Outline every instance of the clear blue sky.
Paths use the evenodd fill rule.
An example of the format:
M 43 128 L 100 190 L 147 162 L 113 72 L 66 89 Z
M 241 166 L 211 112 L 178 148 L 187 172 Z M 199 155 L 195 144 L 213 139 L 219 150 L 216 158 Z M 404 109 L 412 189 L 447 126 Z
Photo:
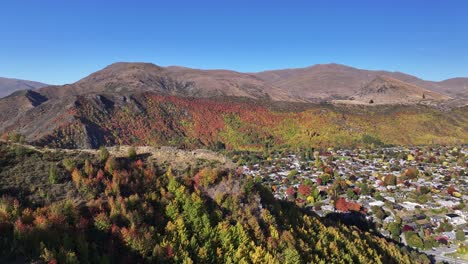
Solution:
M 136 61 L 151 62 L 162 66 L 177 65 L 206 69 L 221 68 L 247 72 L 271 69 L 302 67 L 320 63 L 334 62 L 367 69 L 380 69 L 402 71 L 430 80 L 439 80 L 457 76 L 468 76 L 468 1 L 462 0 L 373 0 L 363 1 L 333 0 L 321 1 L 227 0 L 207 1 L 199 0 L 183 1 L 173 0 L 159 1 L 45 0 L 5 0 L 0 3 L 0 76 L 22 78 L 56 84 L 71 83 L 111 63 L 118 61 Z

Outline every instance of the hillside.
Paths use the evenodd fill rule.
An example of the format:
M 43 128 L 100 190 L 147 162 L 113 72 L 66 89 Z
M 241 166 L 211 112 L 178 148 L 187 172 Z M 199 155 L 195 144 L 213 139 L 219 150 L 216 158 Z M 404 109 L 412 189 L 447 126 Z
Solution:
M 387 105 L 392 104 L 430 104 L 450 99 L 450 97 L 407 83 L 401 81 L 390 77 L 383 76 L 379 76 L 361 88 L 357 94 L 353 96 L 348 100 L 337 100 L 336 102 L 344 103 L 359 104 Z
M 32 108 L 27 105 L 28 109 L 14 118 L 5 118 L 1 129 L 5 138 L 18 132 L 26 136 L 26 140 L 36 145 L 71 148 L 96 148 L 102 145 L 128 145 L 173 146 L 185 148 L 203 148 L 240 150 L 244 149 L 259 150 L 272 147 L 279 148 L 292 148 L 312 146 L 325 148 L 331 146 L 356 146 L 365 144 L 362 140 L 365 135 L 371 135 L 382 144 L 456 144 L 468 142 L 468 119 L 466 107 L 443 111 L 426 106 L 392 106 L 370 107 L 350 106 L 310 105 L 304 110 L 296 112 L 274 110 L 256 101 L 239 102 L 237 98 L 227 99 L 187 98 L 161 95 L 147 92 L 122 96 L 113 94 L 71 96 L 64 100 L 50 100 Z M 28 101 L 21 95 L 22 100 Z
M 468 78 L 454 78 L 446 80 L 445 80 L 439 83 L 443 88 L 439 91 L 443 93 L 449 94 L 453 97 L 460 97 L 467 98 L 468 96 Z
M 347 104 L 368 104 L 372 99 L 374 107 L 307 103 L 316 99 L 308 97 L 309 90 L 305 89 L 302 94 L 282 90 L 261 80 L 259 76 L 223 70 L 197 70 L 179 67 L 162 67 L 145 63 L 115 63 L 70 85 L 44 87 L 39 89 L 18 91 L 0 100 L 0 133 L 4 138 L 21 134 L 29 142 L 36 145 L 71 148 L 94 148 L 119 144 L 160 146 L 165 145 L 187 148 L 226 148 L 234 150 L 249 149 L 261 150 L 270 147 L 293 148 L 313 145 L 317 147 L 340 146 L 355 146 L 363 144 L 362 137 L 371 135 L 383 144 L 455 144 L 467 142 L 467 116 L 466 105 L 463 99 L 451 100 L 446 96 L 407 82 L 383 75 L 378 76 L 354 90 L 346 87 L 357 85 L 356 79 L 347 73 L 354 72 L 352 68 L 339 65 L 316 66 L 304 69 L 304 85 L 309 81 L 310 71 L 321 72 L 320 76 L 336 76 L 336 70 L 348 77 L 342 79 L 343 85 L 338 97 L 347 100 Z M 291 78 L 297 74 L 297 70 L 277 72 L 270 80 Z M 331 93 L 336 82 L 329 83 L 327 77 L 322 84 Z M 455 86 L 463 81 L 453 81 Z
M 329 219 L 323 219 L 289 202 L 276 200 L 270 190 L 248 177 L 214 167 L 193 167 L 189 170 L 176 171 L 163 164 L 153 162 L 143 155 L 115 158 L 102 151 L 97 156 L 86 153 L 72 157 L 64 152 L 44 153 L 22 149 L 21 146 L 0 144 L 0 170 L 3 175 L 0 185 L 0 231 L 2 235 L 0 242 L 0 261 L 20 263 L 150 263 L 157 262 L 180 263 L 184 262 L 207 263 L 294 263 L 303 262 L 330 263 L 334 262 L 361 263 L 429 263 L 427 256 L 411 251 L 383 238 L 352 226 L 347 226 Z M 32 190 L 37 187 L 40 195 L 28 200 L 22 195 Z M 6 189 L 3 182 L 5 177 L 10 178 L 13 185 Z
M 16 91 L 21 90 L 30 90 L 39 88 L 47 86 L 47 84 L 45 84 L 38 82 L 24 80 L 0 77 L 0 98 L 4 97 Z
M 415 85 L 425 89 L 451 97 L 459 96 L 468 97 L 468 92 L 466 78 L 461 78 L 453 80 L 448 80 L 440 82 L 433 82 L 420 79 L 414 76 L 398 72 L 364 70 L 338 64 L 319 64 L 310 67 L 268 71 L 257 73 L 255 75 L 269 83 L 282 89 L 289 92 L 290 96 L 295 96 L 310 100 L 334 100 L 345 99 L 358 93 L 360 89 L 368 84 L 378 77 L 383 76 L 393 78 L 403 82 Z

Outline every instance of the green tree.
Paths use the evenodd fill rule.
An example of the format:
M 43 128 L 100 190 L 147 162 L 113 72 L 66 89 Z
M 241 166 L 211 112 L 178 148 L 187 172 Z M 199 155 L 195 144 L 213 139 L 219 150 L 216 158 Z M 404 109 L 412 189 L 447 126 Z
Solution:
M 301 259 L 299 254 L 297 250 L 293 248 L 287 247 L 284 252 L 284 256 L 285 262 L 283 263 L 290 264 L 294 264 L 301 263 Z
M 466 237 L 465 238 L 465 234 L 463 230 L 460 229 L 456 231 L 456 239 L 460 241 L 465 241 Z
M 348 188 L 346 192 L 346 194 L 348 198 L 348 199 L 353 200 L 354 200 L 358 199 L 358 195 L 350 188 Z
M 135 147 L 134 148 L 133 146 L 129 148 L 128 151 L 128 158 L 133 159 L 135 159 L 137 157 L 137 153 Z
M 399 224 L 395 222 L 390 222 L 387 228 L 388 230 L 392 235 L 392 237 L 397 238 L 398 238 L 401 233 L 401 228 Z
M 52 165 L 49 170 L 49 182 L 52 184 L 56 184 L 58 181 L 59 177 L 59 173 L 57 168 L 53 165 Z
M 291 170 L 288 175 L 288 179 L 291 180 L 293 180 L 296 175 L 298 174 L 297 170 Z
M 101 162 L 102 162 L 106 161 L 109 157 L 109 155 L 110 155 L 108 150 L 103 146 L 102 145 L 99 149 L 98 153 L 98 157 Z
M 62 160 L 62 164 L 68 172 L 72 172 L 76 167 L 76 165 L 75 161 L 72 160 L 67 158 L 67 159 Z
M 405 237 L 408 245 L 414 248 L 420 248 L 420 249 L 424 247 L 424 244 L 422 240 L 415 232 L 410 231 L 405 233 Z

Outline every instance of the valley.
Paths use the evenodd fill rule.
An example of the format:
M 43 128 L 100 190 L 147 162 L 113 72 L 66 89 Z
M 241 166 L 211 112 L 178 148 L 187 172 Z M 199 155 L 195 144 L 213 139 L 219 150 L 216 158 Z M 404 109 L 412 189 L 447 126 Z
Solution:
M 468 108 L 463 90 L 446 92 L 439 84 L 423 81 L 400 73 L 365 71 L 335 64 L 260 73 L 242 73 L 224 70 L 200 70 L 181 67 L 162 67 L 147 63 L 115 63 L 72 84 L 17 91 L 0 99 L 0 187 L 0 263 L 19 259 L 23 262 L 70 263 L 193 263 L 340 263 L 428 263 L 449 258 L 450 254 L 464 254 L 467 215 L 464 203 L 468 188 L 466 180 L 468 129 Z M 464 85 L 461 79 L 449 85 Z M 337 84 L 345 80 L 346 88 Z

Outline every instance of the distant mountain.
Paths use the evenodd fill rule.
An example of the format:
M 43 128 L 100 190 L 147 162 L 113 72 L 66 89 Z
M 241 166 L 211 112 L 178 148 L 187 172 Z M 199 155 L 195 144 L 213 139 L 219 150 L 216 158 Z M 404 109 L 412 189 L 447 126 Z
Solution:
M 223 96 L 246 97 L 256 99 L 269 99 L 277 101 L 297 101 L 299 100 L 288 96 L 285 92 L 253 75 L 239 72 L 224 70 L 202 70 L 179 67 L 162 67 L 148 63 L 115 63 L 84 78 L 73 84 L 62 86 L 52 86 L 41 89 L 41 93 L 51 98 L 62 97 L 68 95 L 75 95 L 93 93 L 112 93 L 155 92 L 159 94 L 194 97 L 204 97 Z
M 386 76 L 379 76 L 361 88 L 358 93 L 350 98 L 350 100 L 335 101 L 337 102 L 357 104 L 375 104 L 373 105 L 382 104 L 429 104 L 436 102 L 450 99 L 450 97 L 425 89 L 415 85 L 411 84 Z
M 84 78 L 73 84 L 61 86 L 50 86 L 42 88 L 38 92 L 49 98 L 57 98 L 70 95 L 79 95 L 93 93 L 127 93 L 148 91 L 166 95 L 171 95 L 187 97 L 244 97 L 254 99 L 291 102 L 318 102 L 338 100 L 347 100 L 359 93 L 363 87 L 368 85 L 379 76 L 392 78 L 403 83 L 393 83 L 396 85 L 405 83 L 438 93 L 446 96 L 434 96 L 435 100 L 443 101 L 451 98 L 448 97 L 461 98 L 468 98 L 468 78 L 459 78 L 438 82 L 426 81 L 413 76 L 398 72 L 376 71 L 363 70 L 337 64 L 324 64 L 303 68 L 268 71 L 256 73 L 243 73 L 226 70 L 202 70 L 176 66 L 162 67 L 148 63 L 128 63 L 120 62 L 111 65 Z M 385 101 L 395 103 L 408 103 L 407 99 L 396 97 Z
M 360 92 L 361 89 L 380 76 L 384 76 L 393 78 L 397 80 L 452 97 L 458 96 L 468 98 L 468 78 L 459 78 L 438 82 L 426 81 L 410 75 L 399 72 L 377 71 L 364 70 L 338 64 L 321 64 L 303 68 L 266 71 L 254 74 L 263 80 L 288 92 L 290 96 L 302 98 L 311 101 L 317 101 L 342 99 L 346 99 Z M 394 101 L 399 101 L 396 97 Z
M 8 78 L 4 78 L 0 77 L 0 98 L 8 95 L 16 91 L 21 90 L 30 90 L 48 86 L 48 85 L 43 83 L 31 81 L 16 79 Z
M 438 83 L 440 86 L 439 92 L 450 95 L 450 96 L 455 98 L 457 97 L 461 97 L 468 98 L 468 78 L 452 78 Z

